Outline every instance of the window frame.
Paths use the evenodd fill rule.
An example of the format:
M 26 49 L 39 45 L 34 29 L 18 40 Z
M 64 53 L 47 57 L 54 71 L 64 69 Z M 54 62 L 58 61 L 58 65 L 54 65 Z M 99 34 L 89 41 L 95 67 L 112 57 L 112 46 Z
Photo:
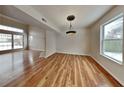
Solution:
M 122 13 L 112 18 L 106 22 L 101 25 L 100 28 L 100 55 L 101 55 L 106 58 L 112 61 L 121 65 L 123 65 L 124 64 L 123 60 L 124 62 L 124 47 L 123 49 L 124 45 L 124 14 Z M 112 57 L 111 57 L 107 55 L 105 55 L 103 51 L 104 51 L 103 48 L 104 34 L 104 26 L 110 23 L 115 21 L 120 18 L 123 17 L 123 30 L 122 34 L 123 32 L 122 43 L 122 61 L 117 60 Z
M 0 53 L 7 53 L 13 51 L 20 50 L 24 49 L 24 31 L 23 33 L 19 32 L 17 32 L 6 30 L 0 29 L 0 33 L 7 34 L 11 34 L 12 36 L 12 49 L 2 50 L 0 50 Z M 14 49 L 14 35 L 22 35 L 23 37 L 23 48 L 20 48 Z

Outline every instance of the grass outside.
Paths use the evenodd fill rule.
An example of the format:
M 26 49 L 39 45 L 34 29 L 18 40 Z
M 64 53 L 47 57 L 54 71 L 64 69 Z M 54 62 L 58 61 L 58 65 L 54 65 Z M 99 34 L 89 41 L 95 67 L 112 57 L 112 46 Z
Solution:
M 121 53 L 122 51 L 122 39 L 112 39 L 110 40 L 105 40 L 104 43 L 104 51 L 108 52 L 112 52 Z

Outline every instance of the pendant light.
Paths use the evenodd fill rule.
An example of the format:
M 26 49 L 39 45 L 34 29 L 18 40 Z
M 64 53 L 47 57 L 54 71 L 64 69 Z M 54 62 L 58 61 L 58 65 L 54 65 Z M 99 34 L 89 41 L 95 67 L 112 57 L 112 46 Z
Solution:
M 67 35 L 73 35 L 77 32 L 73 30 L 72 31 L 72 26 L 71 22 L 75 19 L 75 16 L 73 15 L 69 15 L 67 18 L 68 21 L 70 22 L 69 31 L 66 32 Z

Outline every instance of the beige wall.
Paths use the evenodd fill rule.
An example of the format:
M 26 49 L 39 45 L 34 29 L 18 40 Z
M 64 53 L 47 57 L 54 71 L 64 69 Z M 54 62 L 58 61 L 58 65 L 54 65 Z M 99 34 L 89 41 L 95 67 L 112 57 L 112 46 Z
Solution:
M 34 26 L 30 26 L 29 29 L 29 49 L 41 51 L 45 51 L 45 31 L 42 29 L 38 27 Z
M 48 57 L 56 52 L 56 35 L 54 31 L 47 31 L 35 26 L 30 26 L 29 31 L 29 49 L 40 51 L 41 51 L 42 54 L 41 55 L 45 57 Z
M 30 26 L 29 29 L 29 49 L 34 50 L 41 51 L 41 56 L 48 57 L 56 52 L 56 33 L 53 31 L 47 31 L 35 26 Z
M 30 26 L 29 29 L 29 49 L 34 50 L 41 51 L 41 55 L 45 57 L 47 57 L 55 53 L 56 51 L 56 35 L 54 31 L 47 31 L 35 26 Z
M 56 51 L 56 33 L 53 31 L 46 31 L 46 39 L 45 37 L 46 41 L 46 57 L 47 57 L 55 53 Z
M 66 35 L 65 33 L 63 34 L 58 34 L 56 37 L 57 51 L 57 52 L 62 53 L 72 54 L 83 55 L 88 55 L 90 50 L 90 31 L 87 29 L 76 29 L 77 33 L 76 32 L 75 36 L 71 37 Z
M 104 23 L 110 19 L 116 16 L 121 13 L 124 13 L 124 6 L 118 6 L 116 7 L 110 11 L 95 24 L 90 28 L 91 30 L 91 54 L 97 61 L 102 66 L 117 79 L 120 83 L 124 85 L 124 65 L 119 65 L 119 64 L 112 61 L 100 55 L 100 25 Z
M 40 51 L 41 51 L 42 54 L 41 55 L 45 57 L 47 57 L 55 53 L 56 51 L 56 35 L 54 31 L 47 31 L 35 26 L 30 26 L 29 29 L 29 49 Z

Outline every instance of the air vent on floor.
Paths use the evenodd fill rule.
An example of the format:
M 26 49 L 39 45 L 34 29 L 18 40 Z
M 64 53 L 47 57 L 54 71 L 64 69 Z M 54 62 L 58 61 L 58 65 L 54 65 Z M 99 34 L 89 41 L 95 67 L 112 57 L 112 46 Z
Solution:
M 47 20 L 43 18 L 42 17 L 42 21 L 47 22 Z

